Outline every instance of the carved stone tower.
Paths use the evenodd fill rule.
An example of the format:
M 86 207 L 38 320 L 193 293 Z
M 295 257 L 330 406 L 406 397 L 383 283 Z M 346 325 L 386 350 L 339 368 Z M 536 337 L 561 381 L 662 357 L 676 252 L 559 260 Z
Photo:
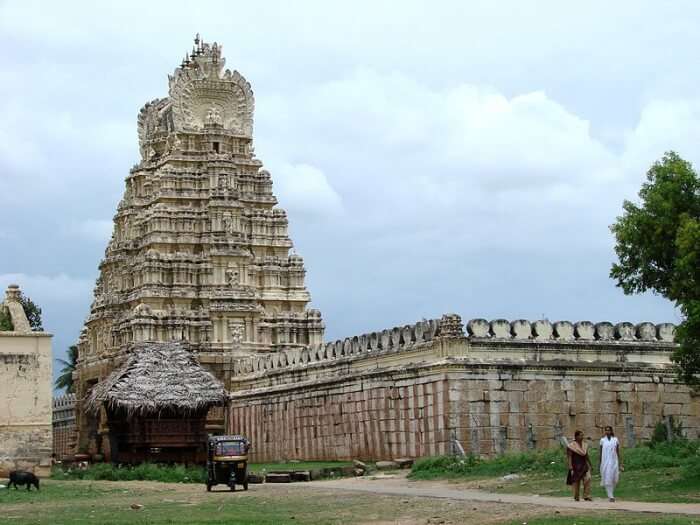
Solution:
M 305 270 L 301 256 L 288 253 L 292 247 L 285 210 L 277 208 L 270 175 L 255 156 L 252 142 L 254 99 L 250 84 L 236 71 L 223 70 L 225 62 L 219 45 L 204 43 L 197 35 L 194 48 L 169 79 L 169 96 L 146 104 L 138 115 L 138 135 L 142 161 L 132 168 L 126 180 L 126 188 L 114 219 L 114 231 L 100 266 L 92 307 L 79 341 L 78 397 L 83 397 L 90 386 L 105 377 L 123 359 L 127 346 L 135 342 L 185 340 L 199 353 L 199 360 L 228 385 L 230 366 L 238 357 L 321 343 L 324 327 L 319 310 L 306 308 L 311 298 L 304 284 Z

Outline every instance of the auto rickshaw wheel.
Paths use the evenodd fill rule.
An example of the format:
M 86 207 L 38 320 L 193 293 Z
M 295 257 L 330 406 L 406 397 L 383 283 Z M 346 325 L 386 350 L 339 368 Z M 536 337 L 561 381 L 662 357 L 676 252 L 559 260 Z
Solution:
M 231 492 L 235 492 L 235 484 L 231 483 L 233 484 L 230 484 L 230 488 Z
M 248 481 L 246 480 L 243 484 L 244 490 L 247 491 L 248 489 Z
M 207 492 L 211 492 L 212 486 L 211 484 L 207 483 L 206 487 L 207 491 Z

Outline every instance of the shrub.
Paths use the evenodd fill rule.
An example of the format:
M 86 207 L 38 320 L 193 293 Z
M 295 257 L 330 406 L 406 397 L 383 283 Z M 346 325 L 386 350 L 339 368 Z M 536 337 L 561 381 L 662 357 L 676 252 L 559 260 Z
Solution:
M 53 468 L 52 477 L 58 479 L 124 481 L 143 480 L 176 483 L 205 483 L 206 473 L 204 467 L 190 467 L 182 465 L 164 465 L 148 463 L 143 463 L 135 466 L 127 465 L 122 466 L 103 463 L 97 463 L 84 470 L 78 469 L 69 469 L 65 470 L 59 467 Z

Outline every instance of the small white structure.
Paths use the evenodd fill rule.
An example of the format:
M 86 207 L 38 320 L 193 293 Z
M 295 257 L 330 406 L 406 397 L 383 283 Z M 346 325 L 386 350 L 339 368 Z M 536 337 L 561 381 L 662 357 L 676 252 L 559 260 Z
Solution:
M 4 303 L 0 303 L 0 313 L 9 314 L 12 324 L 12 330 L 0 330 L 0 478 L 6 477 L 11 470 L 19 469 L 32 471 L 39 476 L 47 476 L 50 472 L 52 447 L 52 372 L 51 333 L 32 331 L 20 301 L 20 288 L 16 285 L 10 285 L 6 291 Z

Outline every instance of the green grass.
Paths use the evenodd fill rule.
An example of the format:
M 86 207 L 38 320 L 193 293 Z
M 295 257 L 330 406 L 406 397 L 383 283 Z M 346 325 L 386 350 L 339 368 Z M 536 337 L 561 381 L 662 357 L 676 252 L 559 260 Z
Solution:
M 91 483 L 81 483 L 80 490 L 76 490 L 76 485 L 71 485 L 52 482 L 46 483 L 43 479 L 40 482 L 40 490 L 36 491 L 33 486 L 29 493 L 24 486 L 16 490 L 13 488 L 0 490 L 0 508 L 5 505 L 13 503 L 22 503 L 29 502 L 36 503 L 57 501 L 64 500 L 93 500 L 105 498 L 117 494 L 123 494 L 128 493 L 128 489 L 109 488 L 102 486 L 96 486 Z
M 171 483 L 197 483 L 204 484 L 206 480 L 206 468 L 202 466 L 163 465 L 147 463 L 134 466 L 119 466 L 103 463 L 97 463 L 84 470 L 76 469 L 64 470 L 58 467 L 54 467 L 51 477 L 58 480 L 151 481 Z M 353 465 L 349 462 L 301 462 L 297 463 L 287 462 L 285 463 L 261 463 L 249 465 L 249 471 L 259 473 L 277 471 L 307 470 L 329 468 L 338 468 Z
M 570 496 L 570 489 L 565 485 L 566 465 L 565 453 L 562 448 L 528 453 L 508 454 L 491 459 L 443 457 L 428 458 L 417 461 L 410 475 L 412 479 L 432 479 L 483 480 L 489 490 L 500 492 L 563 496 Z M 676 502 L 700 502 L 700 441 L 679 441 L 659 444 L 653 447 L 645 446 L 623 450 L 625 470 L 621 475 L 621 480 L 616 490 L 616 496 L 625 499 L 643 501 Z M 598 450 L 593 448 L 590 453 L 594 467 L 593 496 L 599 498 L 605 497 L 604 491 L 599 485 L 597 473 Z M 519 474 L 522 478 L 512 481 L 493 482 L 506 474 Z
M 194 487 L 188 492 L 175 492 L 170 484 L 161 484 L 156 488 L 145 489 L 139 485 L 133 488 L 106 490 L 92 486 L 85 481 L 65 482 L 48 482 L 39 492 L 28 493 L 24 490 L 0 492 L 0 522 L 21 525 L 56 525 L 90 523 L 102 525 L 166 525 L 182 524 L 193 525 L 222 525 L 235 524 L 248 525 L 307 524 L 317 523 L 330 525 L 337 522 L 333 517 L 332 507 L 327 500 L 311 499 L 301 505 L 293 499 L 255 496 L 255 491 L 232 493 L 207 493 Z M 137 511 L 130 508 L 132 503 L 142 504 L 143 508 Z

